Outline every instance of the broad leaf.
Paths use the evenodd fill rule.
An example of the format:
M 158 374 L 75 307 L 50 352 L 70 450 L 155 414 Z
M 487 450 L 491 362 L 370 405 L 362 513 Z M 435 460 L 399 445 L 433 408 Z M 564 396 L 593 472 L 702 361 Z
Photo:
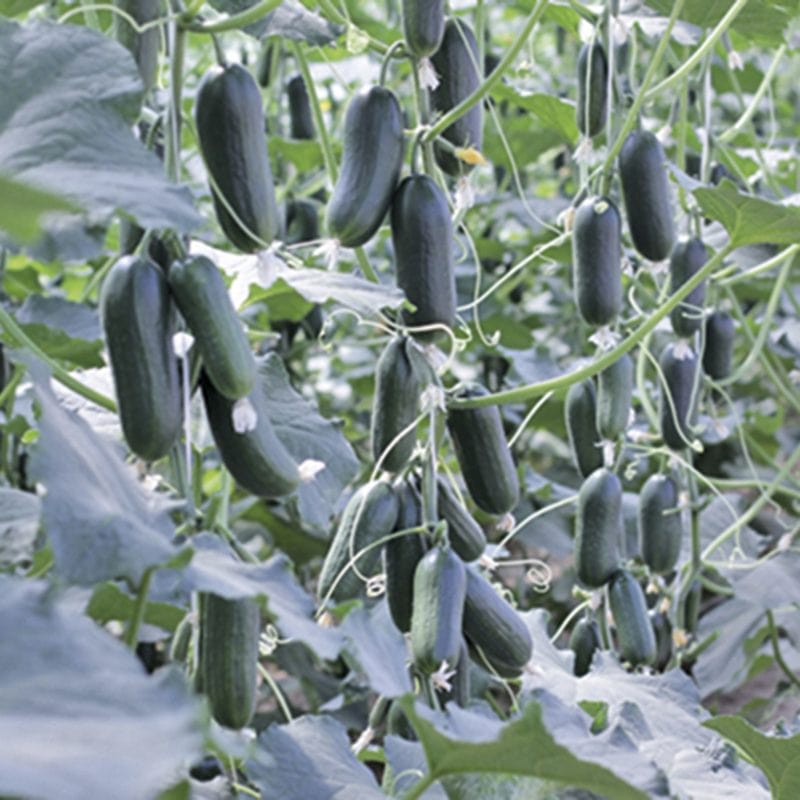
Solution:
M 261 39 L 271 36 L 278 36 L 283 38 L 321 46 L 330 43 L 342 33 L 343 29 L 309 10 L 295 0 L 284 0 L 278 7 L 261 20 L 244 28 L 245 32 L 254 37 Z M 231 15 L 239 13 L 255 5 L 259 0 L 210 0 L 210 4 L 218 11 Z
M 574 103 L 545 93 L 533 93 L 527 94 L 519 92 L 508 86 L 501 83 L 496 85 L 491 93 L 494 98 L 500 100 L 506 100 L 533 113 L 538 120 L 547 128 L 559 134 L 563 141 L 569 144 L 576 144 L 578 136 L 575 107 Z
M 0 176 L 0 231 L 6 232 L 15 240 L 25 243 L 33 241 L 41 229 L 42 217 L 50 213 L 59 212 L 76 211 L 76 206 L 57 194 L 36 189 L 19 181 Z
M 95 589 L 86 610 L 87 614 L 99 623 L 104 624 L 112 620 L 127 622 L 136 614 L 136 598 L 127 593 L 122 587 L 117 584 L 108 582 L 98 585 Z M 185 610 L 169 603 L 155 602 L 149 600 L 145 605 L 143 620 L 147 625 L 156 626 L 164 631 L 174 631 L 185 615 Z M 144 638 L 140 633 L 139 640 L 143 642 Z
M 10 488 L 0 488 L 0 568 L 14 565 L 31 558 L 34 542 L 40 524 L 41 502 L 37 495 Z

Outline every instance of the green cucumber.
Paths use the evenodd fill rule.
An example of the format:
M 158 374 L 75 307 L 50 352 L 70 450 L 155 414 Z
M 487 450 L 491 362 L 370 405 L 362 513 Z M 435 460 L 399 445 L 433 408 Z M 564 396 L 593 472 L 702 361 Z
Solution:
M 308 91 L 302 74 L 296 74 L 289 79 L 287 86 L 287 92 L 289 105 L 290 127 L 290 135 L 292 139 L 301 140 L 311 140 L 315 138 L 315 132 Z
M 587 379 L 579 383 L 572 384 L 568 390 L 565 402 L 565 422 L 569 441 L 575 465 L 579 474 L 584 478 L 603 465 L 602 451 L 598 446 L 596 419 L 596 395 L 593 380 Z
M 467 488 L 476 505 L 488 514 L 501 515 L 513 510 L 519 501 L 520 490 L 518 478 L 512 455 L 504 431 L 499 409 L 496 405 L 477 408 L 461 409 L 454 407 L 448 408 L 447 425 Z M 463 399 L 488 395 L 485 388 L 477 384 L 468 384 L 458 396 Z
M 573 674 L 577 677 L 581 677 L 589 672 L 594 654 L 601 646 L 599 627 L 596 621 L 588 616 L 583 616 L 575 626 L 570 637 L 569 646 L 574 653 Z
M 670 260 L 670 268 L 671 292 L 675 292 L 701 269 L 707 260 L 706 247 L 700 239 L 694 238 L 680 241 L 673 250 Z M 670 318 L 672 328 L 676 335 L 686 338 L 693 336 L 702 326 L 702 313 L 706 291 L 705 282 L 702 282 L 680 303 L 671 311 Z
M 334 601 L 340 602 L 360 596 L 363 584 L 360 576 L 371 577 L 380 561 L 381 547 L 375 546 L 358 558 L 354 565 L 347 566 L 351 560 L 360 550 L 390 534 L 394 530 L 399 511 L 399 503 L 397 495 L 389 483 L 382 479 L 362 485 L 351 497 L 345 508 L 323 563 L 319 578 L 318 593 L 320 598 L 325 598 L 330 594 Z
M 664 671 L 668 665 L 672 655 L 672 626 L 668 616 L 664 613 L 652 609 L 649 613 L 650 622 L 655 635 L 656 645 L 656 655 L 654 663 L 654 667 L 660 671 Z
M 638 528 L 640 552 L 643 560 L 654 574 L 666 574 L 674 569 L 681 551 L 684 535 L 684 531 L 681 513 L 678 509 L 678 486 L 671 477 L 654 473 L 645 483 L 639 495 L 638 514 Z
M 461 633 L 467 580 L 463 562 L 449 546 L 435 546 L 422 557 L 415 570 L 413 584 L 413 605 L 411 625 L 411 651 L 414 664 L 424 675 L 435 672 L 445 663 L 450 669 L 457 663 L 462 641 Z
M 253 252 L 265 248 L 279 234 L 280 222 L 264 129 L 264 119 L 260 91 L 252 75 L 242 65 L 232 64 L 224 67 L 215 65 L 205 73 L 197 93 L 195 116 L 200 149 L 209 174 L 216 187 L 212 192 L 217 219 L 230 242 L 242 251 Z M 219 196 L 224 198 L 238 219 L 229 212 Z
M 469 512 L 462 504 L 450 486 L 449 481 L 440 472 L 437 476 L 437 504 L 439 517 L 447 522 L 449 542 L 456 553 L 465 561 L 474 561 L 483 555 L 487 543 L 485 533 Z
M 421 390 L 421 383 L 408 350 L 415 345 L 406 337 L 397 337 L 391 340 L 378 359 L 373 400 L 371 428 L 371 450 L 375 463 L 385 453 L 381 467 L 390 472 L 399 472 L 408 465 L 416 443 L 416 431 L 413 426 L 401 438 L 397 438 L 403 430 L 410 427 L 417 416 Z
M 634 666 L 654 663 L 657 653 L 655 635 L 649 616 L 644 592 L 636 579 L 628 571 L 620 570 L 615 574 L 610 583 L 608 591 L 609 607 L 616 627 L 618 652 L 622 659 Z
M 618 477 L 607 468 L 600 468 L 585 479 L 579 492 L 576 517 L 575 560 L 578 579 L 587 588 L 598 589 L 608 582 L 619 567 L 620 559 L 619 548 L 624 532 L 624 525 L 622 513 L 622 487 Z
M 608 64 L 605 51 L 600 41 L 596 40 L 591 43 L 584 44 L 579 53 L 577 64 L 578 84 L 576 114 L 578 129 L 586 136 L 593 137 L 602 132 L 606 123 L 608 112 Z
M 319 217 L 317 206 L 314 202 L 304 199 L 295 199 L 288 202 L 286 214 L 286 242 L 291 245 L 315 240 L 320 238 Z
M 627 430 L 630 415 L 634 376 L 634 364 L 629 354 L 625 353 L 598 375 L 597 408 L 597 431 L 603 439 L 614 441 Z
M 346 247 L 355 247 L 365 244 L 379 228 L 389 208 L 399 177 L 405 151 L 403 115 L 397 98 L 391 90 L 378 86 L 364 87 L 353 96 L 346 110 L 342 165 L 327 210 L 326 224 L 330 235 Z
M 135 60 L 146 91 L 150 91 L 155 85 L 158 72 L 159 53 L 161 41 L 161 33 L 157 25 L 138 32 L 122 14 L 114 13 L 113 18 L 113 27 L 115 39 L 131 52 Z M 162 0 L 114 0 L 114 6 L 131 18 L 139 25 L 145 25 L 159 19 L 162 13 Z
M 715 311 L 705 319 L 705 344 L 703 352 L 703 368 L 706 374 L 714 380 L 721 380 L 729 376 L 732 370 L 733 350 L 735 335 L 735 324 L 730 315 L 722 311 Z
M 229 600 L 210 593 L 201 595 L 201 630 L 199 660 L 202 690 L 208 697 L 213 718 L 221 725 L 237 730 L 247 725 L 253 716 L 256 701 L 260 627 L 260 612 L 258 604 L 251 598 Z
M 263 41 L 257 60 L 255 69 L 256 79 L 259 85 L 263 88 L 267 88 L 270 84 L 272 75 L 273 55 L 277 46 L 274 39 L 268 38 Z
M 478 45 L 473 31 L 463 19 L 451 18 L 446 22 L 441 45 L 432 57 L 432 63 L 439 77 L 439 86 L 431 92 L 431 108 L 440 114 L 445 114 L 474 92 L 482 81 Z M 467 112 L 445 129 L 442 135 L 453 147 L 481 149 L 483 137 L 483 105 L 478 101 Z M 444 172 L 452 176 L 458 176 L 471 170 L 472 166 L 464 162 L 443 146 L 434 143 L 434 152 L 437 163 Z
M 456 312 L 456 293 L 453 252 L 454 241 L 452 223 L 447 199 L 442 191 L 430 177 L 423 175 L 412 175 L 403 180 L 394 195 L 391 211 L 391 227 L 395 258 L 397 283 L 415 307 L 413 312 L 403 312 L 403 320 L 412 327 L 438 323 L 452 327 Z
M 632 240 L 637 251 L 650 260 L 659 261 L 667 258 L 672 250 L 675 238 L 672 207 L 664 152 L 659 140 L 650 132 L 641 130 L 632 132 L 626 139 L 620 152 L 618 161 L 625 209 Z
M 613 202 L 605 197 L 590 197 L 583 201 L 576 211 L 572 233 L 572 245 L 574 272 L 574 290 L 579 314 L 587 324 L 597 326 L 607 325 L 614 321 L 622 307 L 621 251 L 620 238 L 621 222 L 619 212 Z
M 402 6 L 403 33 L 407 50 L 416 58 L 422 58 L 429 57 L 438 50 L 442 42 L 445 27 L 444 0 L 403 0 Z
M 703 588 L 701 580 L 695 577 L 685 591 L 681 604 L 681 617 L 683 629 L 689 634 L 694 634 L 697 630 L 700 614 Z
M 166 455 L 179 437 L 182 420 L 182 405 L 177 363 L 172 347 L 174 313 L 164 272 L 150 259 L 124 255 L 113 266 L 106 277 L 100 297 L 100 311 L 116 392 L 122 431 L 131 450 L 145 461 L 154 461 Z
M 242 324 L 234 308 L 220 271 L 212 261 L 204 256 L 194 256 L 173 264 L 168 273 L 168 283 L 176 304 L 193 336 L 207 376 L 219 393 L 230 399 L 239 399 L 249 394 L 253 388 L 256 374 L 256 363 Z
M 664 349 L 659 362 L 663 377 L 663 382 L 660 395 L 660 424 L 662 437 L 666 445 L 674 450 L 680 450 L 686 447 L 692 439 L 690 424 L 693 411 L 693 399 L 698 360 L 693 351 L 689 350 L 687 357 L 679 359 L 675 354 L 675 346 L 671 343 Z

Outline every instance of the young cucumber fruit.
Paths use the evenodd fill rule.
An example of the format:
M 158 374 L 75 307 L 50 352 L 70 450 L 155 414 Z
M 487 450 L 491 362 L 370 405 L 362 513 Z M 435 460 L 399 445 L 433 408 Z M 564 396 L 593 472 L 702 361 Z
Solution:
M 440 518 L 447 522 L 449 541 L 455 552 L 466 562 L 477 560 L 483 553 L 487 543 L 484 531 L 460 501 L 450 486 L 447 478 L 440 473 L 437 477 L 437 505 Z
M 358 91 L 349 102 L 345 117 L 342 166 L 327 209 L 327 228 L 330 235 L 346 247 L 357 247 L 367 242 L 379 228 L 389 207 L 399 176 L 404 154 L 403 117 L 397 97 L 389 90 L 379 86 L 370 86 Z
M 641 130 L 632 132 L 626 139 L 620 152 L 618 162 L 625 209 L 634 246 L 640 254 L 653 261 L 659 261 L 667 258 L 672 250 L 675 239 L 672 208 L 663 149 L 658 139 L 650 132 Z
M 256 374 L 256 365 L 245 331 L 232 303 L 222 276 L 215 264 L 205 256 L 195 256 L 172 264 L 168 274 L 169 287 L 177 305 L 194 339 L 207 376 L 217 390 L 228 399 L 238 399 L 249 394 L 254 386 Z
M 706 247 L 700 239 L 694 238 L 680 241 L 673 250 L 670 260 L 670 271 L 671 289 L 673 293 L 697 273 L 707 261 Z M 702 313 L 706 290 L 704 281 L 670 312 L 671 327 L 677 336 L 688 338 L 701 328 L 702 322 Z
M 100 299 L 100 311 L 116 392 L 122 431 L 131 450 L 145 461 L 154 461 L 166 455 L 180 434 L 182 419 L 181 393 L 176 359 L 172 347 L 174 313 L 166 280 L 162 270 L 149 259 L 133 256 L 124 256 L 113 265 L 105 280 Z
M 609 586 L 608 593 L 609 605 L 616 629 L 618 651 L 622 659 L 634 666 L 652 664 L 655 660 L 657 653 L 655 635 L 648 613 L 644 592 L 636 579 L 628 571 L 620 570 L 614 576 Z
M 315 139 L 315 132 L 308 91 L 305 82 L 301 74 L 294 74 L 287 83 L 287 91 L 289 107 L 290 125 L 290 134 L 292 139 L 303 140 Z
M 577 677 L 581 677 L 589 672 L 594 654 L 600 647 L 600 637 L 599 626 L 594 619 L 587 617 L 582 617 L 575 626 L 570 637 L 569 646 L 574 653 L 573 674 Z
M 312 201 L 300 198 L 291 200 L 287 205 L 286 216 L 286 244 L 296 244 L 316 240 L 320 237 L 318 206 Z
M 519 501 L 519 483 L 511 452 L 507 442 L 498 407 L 493 405 L 476 408 L 462 409 L 451 407 L 447 415 L 447 425 L 467 488 L 476 505 L 488 514 L 502 515 L 512 510 Z M 484 396 L 489 393 L 479 384 L 470 384 L 459 394 L 459 399 Z
M 615 440 L 627 430 L 631 408 L 634 376 L 634 363 L 626 352 L 598 375 L 597 410 L 597 431 L 603 439 Z
M 133 54 L 146 91 L 151 90 L 155 84 L 158 71 L 158 64 L 161 36 L 158 26 L 153 26 L 139 32 L 120 14 L 114 13 L 113 18 L 114 37 Z M 114 0 L 115 7 L 124 12 L 138 24 L 143 26 L 158 19 L 161 14 L 161 0 Z
M 692 438 L 690 426 L 693 409 L 693 398 L 698 364 L 696 355 L 687 345 L 682 353 L 677 356 L 675 344 L 670 344 L 664 349 L 659 362 L 663 377 L 660 398 L 660 422 L 662 438 L 667 446 L 674 450 L 679 450 L 688 446 Z
M 242 66 L 233 64 L 224 67 L 217 65 L 211 67 L 205 75 L 198 90 L 195 113 L 200 149 L 212 182 L 212 195 L 218 220 L 229 241 L 242 251 L 251 252 L 262 249 L 279 234 L 280 222 L 264 129 L 264 119 L 260 91 L 252 75 Z
M 442 42 L 445 27 L 444 0 L 403 0 L 402 7 L 403 33 L 406 47 L 411 54 L 417 58 L 429 57 L 438 50 Z
M 619 212 L 611 200 L 605 197 L 589 197 L 579 206 L 575 215 L 572 234 L 572 246 L 574 270 L 574 289 L 579 314 L 587 324 L 596 326 L 609 325 L 616 317 L 622 308 L 621 253 L 620 236 L 621 222 Z
M 597 589 L 607 583 L 619 567 L 619 548 L 624 530 L 622 511 L 622 487 L 618 477 L 607 468 L 600 468 L 591 474 L 584 482 L 579 492 L 576 518 L 575 559 L 578 579 L 586 588 Z
M 672 635 L 672 625 L 668 617 L 665 613 L 652 609 L 649 613 L 650 622 L 655 635 L 656 645 L 656 657 L 654 663 L 654 667 L 661 671 L 666 670 L 672 655 L 672 648 L 673 644 Z
M 735 324 L 730 315 L 721 311 L 715 311 L 705 319 L 705 345 L 703 353 L 703 368 L 706 374 L 714 380 L 721 380 L 729 376 L 732 370 L 733 350 L 735 335 Z
M 600 41 L 598 40 L 583 45 L 579 53 L 577 65 L 578 83 L 576 114 L 578 128 L 586 136 L 593 137 L 602 132 L 607 120 L 608 108 L 608 64 L 605 51 Z
M 593 380 L 587 379 L 570 386 L 565 401 L 565 422 L 569 441 L 575 465 L 581 477 L 585 478 L 603 465 L 602 451 L 598 446 L 596 419 L 596 395 Z
M 674 569 L 680 553 L 684 535 L 682 516 L 678 506 L 678 486 L 671 477 L 654 473 L 645 483 L 639 495 L 638 516 L 638 528 L 640 552 L 643 560 L 654 574 L 666 574 Z

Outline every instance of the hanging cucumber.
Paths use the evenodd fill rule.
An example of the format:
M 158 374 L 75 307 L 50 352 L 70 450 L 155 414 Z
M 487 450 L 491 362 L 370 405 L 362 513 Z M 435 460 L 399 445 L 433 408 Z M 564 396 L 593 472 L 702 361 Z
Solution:
M 116 13 L 112 15 L 115 38 L 133 54 L 146 91 L 150 91 L 155 84 L 158 71 L 158 65 L 161 36 L 158 26 L 150 27 L 140 32 L 135 29 L 126 18 Z M 132 18 L 138 25 L 143 26 L 159 19 L 162 11 L 161 0 L 114 0 L 114 6 Z
M 607 583 L 618 568 L 620 559 L 619 548 L 623 536 L 624 528 L 622 513 L 622 487 L 618 477 L 605 467 L 594 471 L 584 482 L 579 492 L 576 517 L 575 560 L 578 579 L 586 588 L 597 589 Z
M 672 625 L 667 614 L 652 609 L 649 613 L 650 622 L 655 635 L 656 645 L 656 655 L 654 663 L 654 667 L 660 671 L 664 671 L 667 667 L 670 661 L 672 654 Z
M 597 431 L 603 439 L 615 440 L 624 433 L 627 428 L 630 415 L 634 376 L 634 363 L 626 352 L 598 375 L 597 408 Z
M 445 26 L 444 0 L 403 0 L 402 7 L 403 31 L 406 47 L 411 54 L 417 58 L 429 57 L 438 50 L 442 42 Z
M 649 616 L 645 596 L 637 580 L 627 571 L 621 570 L 616 573 L 611 581 L 608 592 L 609 605 L 616 629 L 618 650 L 621 658 L 634 666 L 651 664 L 655 661 L 657 650 L 654 631 Z
M 573 674 L 577 677 L 581 677 L 589 672 L 594 654 L 601 647 L 599 627 L 596 621 L 588 616 L 583 616 L 575 626 L 570 637 L 569 646 L 574 654 Z
M 579 53 L 577 65 L 578 83 L 576 114 L 578 129 L 586 136 L 593 137 L 602 132 L 607 120 L 608 108 L 608 64 L 605 51 L 602 44 L 598 39 L 590 43 L 584 44 Z
M 317 206 L 313 201 L 302 199 L 293 199 L 287 204 L 286 219 L 286 242 L 291 245 L 315 240 L 320 238 L 319 217 Z
M 666 574 L 674 569 L 680 553 L 684 535 L 682 516 L 678 508 L 679 497 L 678 486 L 671 477 L 654 473 L 645 483 L 639 495 L 638 516 L 638 531 L 641 557 L 654 574 Z
M 272 74 L 272 69 L 273 55 L 277 46 L 273 38 L 264 39 L 256 62 L 255 73 L 257 82 L 262 88 L 266 88 L 270 85 Z
M 315 131 L 308 92 L 305 82 L 301 74 L 296 74 L 289 79 L 287 86 L 287 92 L 289 105 L 290 127 L 290 135 L 292 139 L 301 140 L 311 140 L 315 138 Z
M 473 561 L 479 558 L 483 553 L 487 544 L 485 533 L 466 508 L 460 503 L 458 498 L 450 487 L 448 479 L 440 473 L 437 477 L 437 506 L 440 517 L 447 522 L 449 541 L 455 552 L 465 561 Z
M 662 438 L 667 446 L 674 450 L 684 449 L 692 439 L 690 425 L 693 409 L 693 396 L 698 364 L 696 354 L 689 348 L 680 359 L 676 354 L 674 344 L 669 344 L 664 350 L 659 361 L 664 383 L 661 388 L 660 401 L 660 421 Z
M 679 242 L 672 251 L 670 266 L 671 292 L 675 292 L 701 269 L 707 260 L 706 247 L 700 239 L 693 238 Z M 702 326 L 702 312 L 706 291 L 705 282 L 701 282 L 681 303 L 672 310 L 670 317 L 672 328 L 676 335 L 685 338 L 691 337 Z
M 588 379 L 570 386 L 565 401 L 565 422 L 575 465 L 580 475 L 585 478 L 603 465 L 602 451 L 598 446 L 596 419 L 596 395 L 593 380 Z
M 721 380 L 728 377 L 732 371 L 733 350 L 735 335 L 735 324 L 730 315 L 722 311 L 715 311 L 705 319 L 705 345 L 703 353 L 703 368 L 707 375 L 714 380 Z

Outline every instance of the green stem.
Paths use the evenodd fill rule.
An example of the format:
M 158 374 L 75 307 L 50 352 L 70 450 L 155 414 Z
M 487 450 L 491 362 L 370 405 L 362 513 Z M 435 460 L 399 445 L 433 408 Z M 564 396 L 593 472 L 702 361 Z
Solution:
M 183 70 L 185 53 L 186 33 L 175 23 L 172 27 L 173 34 L 172 38 L 173 46 L 170 56 L 170 90 L 169 113 L 169 126 L 166 151 L 166 167 L 167 175 L 177 184 L 180 180 L 180 168 L 182 101 Z
M 734 274 L 716 282 L 720 286 L 729 287 L 741 282 L 748 282 L 754 278 L 768 271 L 782 262 L 786 259 L 792 257 L 800 252 L 800 245 L 794 244 L 779 253 L 775 256 L 748 270 Z M 727 273 L 728 269 L 723 272 Z
M 217 33 L 234 30 L 242 29 L 260 20 L 280 5 L 283 0 L 260 0 L 262 1 L 236 14 L 223 16 L 222 18 L 211 22 L 197 23 L 185 20 L 182 24 L 183 30 L 204 33 Z
M 125 636 L 125 643 L 134 651 L 138 643 L 138 633 L 144 618 L 147 598 L 154 569 L 151 567 L 144 572 L 137 594 L 132 614 Z
M 402 800 L 416 800 L 421 797 L 424 792 L 437 780 L 431 773 L 426 773 L 418 782 L 414 784 L 404 796 Z
M 403 40 L 399 40 L 394 42 L 387 51 L 382 61 L 379 76 L 379 85 L 384 86 L 385 85 L 389 64 L 392 58 L 397 57 L 402 57 L 395 54 L 405 49 L 405 43 Z
M 782 655 L 779 644 L 778 633 L 772 610 L 768 609 L 766 614 L 773 651 L 776 661 L 789 680 L 795 687 L 800 688 L 800 681 L 788 665 Z
M 701 567 L 701 543 L 700 520 L 699 495 L 695 474 L 690 472 L 687 477 L 689 486 L 691 509 L 691 561 L 692 573 L 699 574 Z
M 354 249 L 355 256 L 366 279 L 372 282 L 378 284 L 380 283 L 379 277 L 372 266 L 363 247 L 358 247 Z

